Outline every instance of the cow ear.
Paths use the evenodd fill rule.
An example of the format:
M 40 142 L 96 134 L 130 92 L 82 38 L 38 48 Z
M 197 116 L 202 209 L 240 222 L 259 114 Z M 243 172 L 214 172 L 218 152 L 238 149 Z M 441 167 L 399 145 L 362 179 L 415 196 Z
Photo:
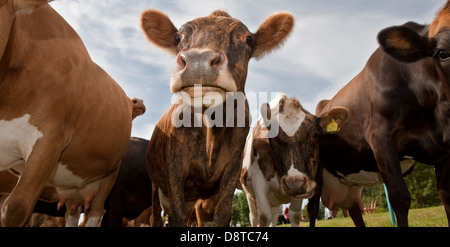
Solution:
M 339 131 L 341 126 L 347 121 L 349 115 L 347 109 L 343 107 L 333 107 L 328 111 L 320 116 L 318 118 L 319 125 L 321 129 L 321 132 L 325 134 L 333 134 Z
M 269 128 L 271 124 L 270 122 L 271 118 L 271 109 L 269 104 L 267 103 L 263 103 L 261 106 L 260 111 L 263 122 L 263 125 L 267 128 Z
M 160 11 L 151 9 L 148 9 L 143 12 L 141 16 L 141 26 L 143 30 L 150 42 L 157 46 L 167 50 L 172 54 L 177 55 L 176 45 L 177 47 L 177 40 L 176 38 L 178 30 L 173 24 L 166 14 Z
M 291 32 L 293 28 L 294 24 L 294 18 L 292 14 L 288 13 L 277 13 L 265 19 L 255 34 L 255 41 L 256 45 L 255 49 L 253 53 L 253 57 L 258 58 L 262 58 L 266 54 L 271 51 L 281 46 Z
M 393 26 L 395 27 L 390 27 L 383 30 L 378 34 L 378 40 L 380 44 L 384 51 L 394 58 L 400 61 L 405 62 L 414 62 L 423 58 L 433 55 L 434 46 L 432 41 L 431 41 L 426 37 L 420 35 L 415 31 L 405 26 Z

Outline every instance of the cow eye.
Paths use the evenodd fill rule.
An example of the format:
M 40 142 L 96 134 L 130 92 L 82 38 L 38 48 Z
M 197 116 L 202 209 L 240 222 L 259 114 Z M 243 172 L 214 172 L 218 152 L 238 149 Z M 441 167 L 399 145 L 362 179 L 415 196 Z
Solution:
M 437 53 L 437 55 L 441 61 L 445 61 L 446 60 L 450 57 L 450 53 L 445 50 L 439 50 Z
M 252 46 L 253 44 L 253 38 L 251 36 L 247 36 L 245 40 L 247 44 L 247 45 Z
M 175 42 L 177 46 L 181 41 L 182 38 L 180 34 L 177 34 L 175 37 Z

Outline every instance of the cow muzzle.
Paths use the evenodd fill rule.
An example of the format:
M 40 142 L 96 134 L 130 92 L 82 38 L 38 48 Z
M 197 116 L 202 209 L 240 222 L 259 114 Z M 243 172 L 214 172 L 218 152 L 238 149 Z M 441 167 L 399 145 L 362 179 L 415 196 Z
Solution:
M 180 52 L 177 56 L 176 63 L 172 73 L 170 89 L 174 94 L 181 94 L 183 99 L 187 103 L 194 105 L 195 101 L 202 101 L 202 106 L 215 105 L 221 103 L 225 100 L 226 92 L 237 92 L 237 87 L 232 75 L 228 69 L 228 61 L 226 55 L 222 52 L 213 50 L 208 48 L 202 49 L 195 48 Z
M 316 185 L 315 181 L 311 181 L 306 175 L 303 174 L 295 176 L 291 176 L 287 175 L 282 177 L 280 181 L 283 192 L 288 195 L 291 196 L 296 199 L 305 199 L 309 198 L 313 196 Z

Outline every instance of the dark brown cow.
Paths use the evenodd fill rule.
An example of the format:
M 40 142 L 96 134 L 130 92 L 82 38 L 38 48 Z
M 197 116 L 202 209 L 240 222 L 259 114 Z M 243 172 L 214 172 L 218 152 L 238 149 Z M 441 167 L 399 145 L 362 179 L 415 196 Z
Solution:
M 230 223 L 232 198 L 239 176 L 245 139 L 249 129 L 249 114 L 244 92 L 248 63 L 252 57 L 259 58 L 281 45 L 293 28 L 294 22 L 293 15 L 286 13 L 274 14 L 265 20 L 256 33 L 251 33 L 243 23 L 223 11 L 217 10 L 207 17 L 202 17 L 186 23 L 179 29 L 175 28 L 169 18 L 164 14 L 156 10 L 148 10 L 142 13 L 142 26 L 149 40 L 154 44 L 177 56 L 170 84 L 171 91 L 182 96 L 164 114 L 156 126 L 151 139 L 147 153 L 148 168 L 152 180 L 159 188 L 159 195 L 163 206 L 170 209 L 170 226 L 185 226 L 187 221 L 187 208 L 193 207 L 198 199 L 206 199 L 218 193 L 214 217 L 214 226 L 226 226 Z M 216 122 L 223 119 L 226 111 L 226 125 Z M 152 208 L 157 208 L 155 201 Z M 234 99 L 238 101 L 235 106 Z
M 301 210 L 302 200 L 313 196 L 316 185 L 315 179 L 319 158 L 319 151 L 318 140 L 319 136 L 327 134 L 327 128 L 332 133 L 338 130 L 338 126 L 343 124 L 346 120 L 348 115 L 344 108 L 334 108 L 317 117 L 305 110 L 296 98 L 289 98 L 281 92 L 268 104 L 263 104 L 261 110 L 261 116 L 252 132 L 248 136 L 244 151 L 244 157 L 240 182 L 246 194 L 250 212 L 250 221 L 252 226 L 275 226 L 278 219 L 278 210 L 281 204 L 291 203 L 289 210 L 289 218 L 293 226 L 298 226 L 301 218 Z M 332 130 L 332 124 L 336 124 L 336 128 Z
M 141 138 L 132 137 L 124 156 L 121 161 L 120 170 L 115 183 L 105 203 L 106 212 L 102 220 L 102 226 L 109 227 L 118 227 L 122 226 L 122 221 L 123 217 L 130 219 L 135 219 L 146 209 L 152 205 L 151 198 L 151 181 L 148 175 L 146 164 L 146 152 L 149 141 Z
M 450 3 L 447 3 L 430 26 L 422 26 L 414 23 L 388 28 L 380 32 L 378 36 L 381 47 L 374 52 L 363 70 L 328 102 L 319 104 L 317 112 L 324 112 L 335 106 L 346 107 L 349 112 L 349 121 L 341 127 L 341 131 L 334 136 L 323 137 L 320 141 L 321 161 L 327 171 L 337 177 L 341 183 L 349 185 L 364 185 L 378 179 L 378 171 L 387 187 L 390 200 L 397 218 L 398 226 L 408 226 L 408 213 L 411 197 L 402 175 L 407 168 L 400 161 L 411 158 L 426 164 L 435 164 L 435 168 L 439 193 L 444 204 L 448 219 L 450 219 L 450 95 L 449 87 L 450 71 Z M 357 225 L 363 225 L 360 208 L 355 200 L 360 201 L 361 194 L 353 194 L 348 196 L 354 200 L 350 210 L 351 215 Z M 327 207 L 333 208 L 332 186 L 325 186 L 321 193 L 330 195 Z M 330 180 L 324 179 L 324 183 Z
M 117 175 L 120 161 L 126 149 L 130 135 L 132 120 L 132 103 L 118 84 L 104 71 L 92 61 L 81 39 L 66 21 L 43 0 L 0 0 L 0 170 L 13 169 L 21 174 L 17 184 L 2 206 L 2 226 L 19 226 L 24 225 L 46 184 L 55 187 L 61 207 L 65 203 L 71 218 L 69 225 L 78 223 L 77 214 L 84 205 L 89 226 L 97 226 L 104 209 L 104 201 L 109 193 Z

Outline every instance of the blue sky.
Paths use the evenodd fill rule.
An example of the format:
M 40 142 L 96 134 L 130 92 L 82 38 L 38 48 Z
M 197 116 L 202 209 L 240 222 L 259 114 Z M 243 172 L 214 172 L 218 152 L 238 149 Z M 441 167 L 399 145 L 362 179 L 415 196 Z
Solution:
M 430 23 L 445 0 L 313 0 L 283 0 L 279 1 L 233 0 L 217 0 L 213 1 L 195 0 L 135 0 L 131 1 L 115 0 L 56 0 L 50 4 L 72 25 L 84 42 L 93 60 L 115 79 L 130 97 L 138 97 L 143 99 L 148 111 L 144 114 L 133 121 L 132 136 L 149 139 L 158 120 L 171 103 L 172 96 L 169 87 L 169 81 L 175 58 L 149 43 L 140 27 L 140 13 L 149 8 L 157 9 L 166 13 L 177 27 L 197 17 L 209 15 L 215 9 L 227 10 L 230 15 L 242 21 L 254 33 L 266 17 L 279 11 L 287 11 L 293 14 L 296 19 L 294 30 L 283 47 L 275 51 L 258 61 L 251 59 L 246 85 L 246 92 L 284 92 L 289 96 L 296 96 L 305 108 L 313 113 L 316 105 L 322 99 L 330 98 L 335 94 L 363 68 L 367 60 L 377 47 L 376 35 L 383 28 L 394 25 L 400 25 L 408 21 L 413 21 L 423 24 Z M 255 102 L 250 104 L 253 119 L 256 119 L 259 106 L 262 102 Z

